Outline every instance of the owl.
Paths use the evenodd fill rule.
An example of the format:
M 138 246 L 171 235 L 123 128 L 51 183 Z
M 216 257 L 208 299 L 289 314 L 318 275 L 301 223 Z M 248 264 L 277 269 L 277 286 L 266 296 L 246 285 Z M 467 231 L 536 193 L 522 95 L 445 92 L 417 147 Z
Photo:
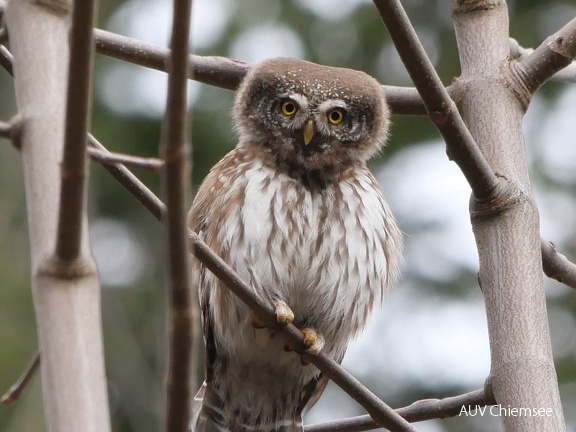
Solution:
M 380 86 L 375 79 L 359 71 L 323 66 L 296 59 L 279 58 L 266 61 L 252 68 L 239 88 L 233 110 L 233 117 L 239 137 L 238 145 L 214 166 L 200 187 L 188 216 L 188 225 L 251 285 L 255 293 L 274 308 L 279 326 L 292 322 L 304 331 L 306 352 L 321 352 L 340 363 L 349 343 L 364 327 L 375 304 L 381 300 L 387 288 L 396 277 L 401 257 L 402 237 L 378 184 L 366 165 L 368 159 L 380 151 L 388 134 L 389 112 Z M 260 327 L 261 320 L 200 263 L 195 262 L 193 272 L 199 291 L 206 351 L 206 379 L 194 401 L 191 430 L 198 432 L 230 431 L 235 432 L 302 431 L 302 415 L 319 399 L 327 381 L 320 371 L 286 348 L 284 338 Z

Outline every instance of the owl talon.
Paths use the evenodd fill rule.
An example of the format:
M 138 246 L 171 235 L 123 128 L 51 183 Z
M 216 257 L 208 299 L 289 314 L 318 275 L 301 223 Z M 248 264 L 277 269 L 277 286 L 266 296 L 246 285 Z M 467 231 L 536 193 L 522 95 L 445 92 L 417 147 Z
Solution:
M 319 353 L 325 344 L 325 340 L 321 333 L 312 328 L 305 328 L 301 330 L 301 331 L 304 336 L 303 341 L 304 348 L 303 353 L 315 355 Z
M 275 304 L 275 312 L 276 320 L 279 325 L 283 327 L 293 322 L 294 318 L 294 314 L 288 305 L 284 301 L 278 300 Z

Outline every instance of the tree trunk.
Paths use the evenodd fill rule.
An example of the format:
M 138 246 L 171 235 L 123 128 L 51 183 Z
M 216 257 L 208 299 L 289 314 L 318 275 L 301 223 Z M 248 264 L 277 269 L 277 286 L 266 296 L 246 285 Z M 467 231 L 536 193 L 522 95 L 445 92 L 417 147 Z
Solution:
M 458 85 L 461 90 L 461 97 L 457 102 L 463 117 L 473 136 L 497 175 L 511 186 L 512 194 L 489 202 L 471 201 L 471 219 L 479 253 L 480 267 L 479 279 L 486 303 L 491 352 L 491 384 L 497 403 L 504 408 L 551 409 L 552 416 L 503 415 L 502 419 L 506 432 L 542 431 L 564 431 L 565 427 L 551 348 L 544 291 L 538 211 L 532 195 L 521 125 L 526 106 L 519 97 L 509 73 L 509 38 L 507 4 L 502 0 L 453 0 L 453 14 L 462 70 Z
M 54 258 L 60 197 L 61 165 L 63 148 L 69 53 L 69 17 L 63 8 L 64 2 L 19 0 L 9 2 L 5 17 L 9 31 L 11 48 L 14 54 L 14 71 L 19 120 L 19 144 L 22 150 L 30 232 L 33 291 L 41 356 L 42 383 L 47 424 L 50 431 L 67 432 L 89 431 L 105 432 L 110 430 L 101 330 L 99 282 L 96 267 L 90 253 L 85 206 L 83 210 L 80 253 L 79 258 L 68 261 L 59 261 Z

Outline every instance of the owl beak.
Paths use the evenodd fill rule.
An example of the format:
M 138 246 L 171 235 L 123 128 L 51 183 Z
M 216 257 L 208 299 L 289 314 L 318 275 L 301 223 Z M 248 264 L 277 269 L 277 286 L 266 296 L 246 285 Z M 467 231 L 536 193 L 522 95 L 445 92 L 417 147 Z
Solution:
M 308 121 L 305 126 L 303 135 L 304 139 L 304 144 L 307 145 L 310 143 L 315 133 L 313 120 L 308 120 Z

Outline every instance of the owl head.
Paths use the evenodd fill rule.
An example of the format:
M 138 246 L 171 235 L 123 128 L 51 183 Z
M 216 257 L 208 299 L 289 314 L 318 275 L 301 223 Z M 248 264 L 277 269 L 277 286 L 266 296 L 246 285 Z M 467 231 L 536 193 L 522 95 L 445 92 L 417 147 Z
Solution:
M 240 135 L 240 145 L 250 145 L 263 146 L 273 153 L 277 161 L 306 170 L 319 170 L 329 167 L 345 167 L 359 162 L 363 163 L 380 150 L 386 138 L 389 120 L 389 111 L 384 99 L 382 88 L 375 79 L 360 71 L 319 65 L 298 59 L 278 58 L 268 60 L 252 68 L 243 81 L 239 89 L 233 112 L 235 123 Z

